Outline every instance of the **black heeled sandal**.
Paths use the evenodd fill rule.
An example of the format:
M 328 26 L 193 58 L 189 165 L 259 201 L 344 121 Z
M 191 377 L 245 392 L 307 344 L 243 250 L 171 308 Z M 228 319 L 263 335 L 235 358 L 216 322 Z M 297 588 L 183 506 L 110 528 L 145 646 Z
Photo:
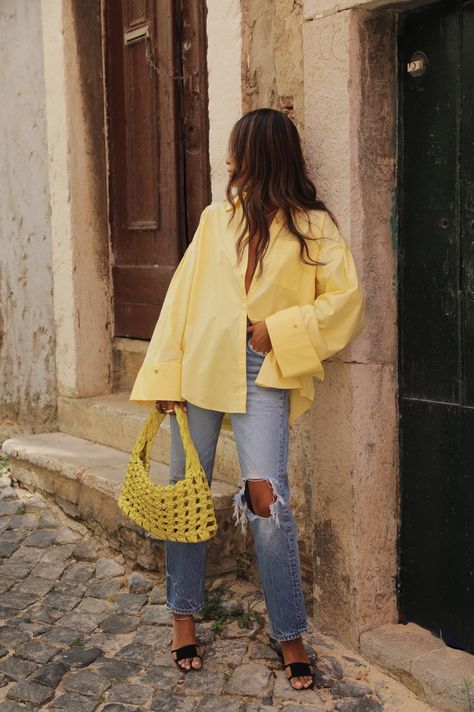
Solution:
M 291 675 L 287 677 L 289 682 L 293 677 L 298 677 L 307 676 L 312 678 L 311 682 L 308 686 L 296 687 L 289 683 L 293 690 L 308 690 L 314 688 L 314 673 L 311 664 L 306 662 L 299 662 L 295 661 L 297 662 L 292 662 L 285 665 L 284 668 L 290 667 Z
M 203 657 L 197 651 L 199 646 L 200 648 L 204 647 L 198 643 L 192 643 L 171 650 L 171 653 L 176 653 L 176 658 L 173 658 L 177 666 L 184 672 L 195 671 L 199 671 L 203 669 Z M 186 668 L 180 665 L 179 661 L 186 658 L 193 658 L 196 657 L 200 658 L 201 663 L 200 667 L 196 668 L 190 663 L 189 669 Z M 173 620 L 183 620 L 189 618 L 193 618 L 192 614 L 191 616 L 186 616 L 182 618 L 173 618 Z M 172 645 L 172 639 L 169 644 Z
M 176 652 L 177 656 L 173 658 L 178 667 L 185 672 L 194 671 L 200 671 L 203 667 L 202 656 L 198 654 L 197 649 L 200 646 L 197 644 L 189 644 L 172 650 L 172 653 Z M 186 658 L 193 658 L 197 657 L 201 660 L 201 664 L 199 668 L 194 667 L 191 663 L 189 669 L 184 667 L 179 664 L 179 660 Z
M 280 647 L 271 646 L 277 653 L 285 669 L 290 666 L 291 675 L 286 677 L 292 689 L 299 691 L 300 690 L 308 690 L 314 688 L 315 680 L 313 669 L 313 663 L 295 661 L 291 663 L 285 664 L 284 656 Z M 309 686 L 294 687 L 290 681 L 294 677 L 301 677 L 306 676 L 313 678 Z M 317 658 L 314 654 L 314 665 Z

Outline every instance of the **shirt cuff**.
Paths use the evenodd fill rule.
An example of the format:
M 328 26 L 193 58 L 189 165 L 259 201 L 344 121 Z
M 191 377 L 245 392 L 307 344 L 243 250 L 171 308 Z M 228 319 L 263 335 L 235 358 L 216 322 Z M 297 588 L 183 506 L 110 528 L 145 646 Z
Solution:
M 142 365 L 138 373 L 130 395 L 129 400 L 141 405 L 149 405 L 154 403 L 158 400 L 166 400 L 179 401 L 183 400 L 181 394 L 181 363 L 177 362 L 165 362 L 155 364 L 151 363 Z
M 299 309 L 297 305 L 279 311 L 269 316 L 265 320 L 277 363 L 284 377 L 312 375 L 323 381 L 324 375 L 324 369 L 307 332 Z

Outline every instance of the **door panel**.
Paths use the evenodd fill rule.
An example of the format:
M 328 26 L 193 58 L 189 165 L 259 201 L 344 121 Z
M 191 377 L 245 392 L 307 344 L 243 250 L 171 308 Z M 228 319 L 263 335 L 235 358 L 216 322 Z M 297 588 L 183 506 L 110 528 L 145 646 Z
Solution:
M 403 580 L 400 603 L 405 620 L 413 620 L 457 647 L 462 647 L 462 618 L 458 615 L 463 606 L 462 570 L 463 566 L 462 528 L 457 525 L 462 505 L 460 494 L 462 488 L 458 448 L 460 411 L 457 406 L 402 398 L 401 422 L 403 433 L 403 521 L 401 541 Z
M 463 402 L 471 408 L 465 408 L 462 426 L 461 470 L 463 479 L 461 491 L 463 506 L 464 538 L 462 552 L 464 559 L 464 578 L 463 582 L 464 602 L 464 634 L 472 652 L 474 645 L 474 1 L 464 4 L 462 26 L 462 82 L 461 86 L 462 120 L 461 138 L 462 152 L 461 216 L 463 303 Z
M 460 353 L 458 339 L 459 300 L 458 295 L 459 256 L 456 219 L 456 153 L 454 149 L 457 133 L 456 107 L 458 59 L 452 51 L 459 33 L 457 9 L 453 12 L 444 5 L 438 9 L 414 13 L 405 20 L 404 40 L 401 58 L 402 74 L 401 111 L 403 116 L 402 129 L 403 156 L 401 229 L 403 236 L 402 262 L 401 266 L 404 289 L 402 308 L 405 315 L 401 351 L 404 395 L 408 396 L 457 403 L 459 388 Z M 406 71 L 407 62 L 417 50 L 425 51 L 429 64 L 425 75 L 413 79 Z
M 462 275 L 463 285 L 463 334 L 464 372 L 463 386 L 465 403 L 474 406 L 474 80 L 474 2 L 465 5 L 463 14 L 462 61 L 463 72 L 461 80 L 462 112 L 461 139 L 463 162 L 461 194 L 461 222 L 463 265 Z
M 400 206 L 399 297 L 400 443 L 401 487 L 400 618 L 420 623 L 453 647 L 474 651 L 473 601 L 474 577 L 474 536 L 472 510 L 474 495 L 473 465 L 474 419 L 474 203 L 473 148 L 474 41 L 473 4 L 456 0 L 440 3 L 403 14 L 400 18 L 399 54 L 400 80 L 399 166 Z M 426 59 L 424 72 L 418 66 L 407 64 Z
M 205 49 L 205 1 L 193 3 L 193 10 L 183 10 L 188 5 L 174 0 L 107 0 L 105 8 L 106 23 L 107 93 L 109 135 L 109 205 L 113 262 L 112 267 L 114 298 L 115 336 L 150 339 L 170 280 L 197 226 L 202 209 L 210 202 L 210 174 L 208 157 L 207 96 L 207 79 Z M 192 96 L 199 109 L 193 107 Z
M 175 75 L 173 1 L 169 0 L 122 0 L 108 4 L 108 48 L 110 153 L 110 208 L 113 261 L 112 270 L 114 294 L 115 335 L 139 337 L 150 336 L 172 274 L 179 260 L 181 250 L 182 220 L 178 181 L 179 155 L 176 80 L 156 74 L 147 61 L 147 51 L 165 75 Z
M 145 38 L 125 46 L 124 57 L 124 74 L 127 79 L 125 83 L 125 138 L 127 171 L 125 175 L 126 182 L 127 210 L 127 230 L 158 230 L 160 211 L 158 184 L 160 165 L 160 147 L 158 139 L 158 127 L 161 123 L 159 112 L 160 102 L 157 101 L 156 81 L 144 70 L 146 63 L 144 51 Z M 127 244 L 136 246 L 136 240 L 131 240 L 118 247 L 125 252 Z

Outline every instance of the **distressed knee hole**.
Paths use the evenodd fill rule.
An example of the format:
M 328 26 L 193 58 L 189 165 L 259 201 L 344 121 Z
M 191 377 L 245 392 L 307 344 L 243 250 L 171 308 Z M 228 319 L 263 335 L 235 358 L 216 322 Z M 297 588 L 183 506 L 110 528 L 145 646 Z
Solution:
M 285 500 L 278 491 L 276 483 L 270 479 L 258 479 L 253 477 L 244 481 L 239 489 L 234 496 L 234 501 L 233 514 L 236 524 L 241 523 L 242 532 L 244 532 L 247 524 L 247 520 L 255 520 L 259 518 L 266 519 L 272 519 L 277 526 L 280 526 L 279 511 L 279 507 L 285 506 Z
M 254 479 L 246 481 L 245 494 L 248 506 L 253 513 L 263 517 L 270 517 L 271 512 L 270 507 L 276 500 L 272 487 L 267 480 L 257 480 Z

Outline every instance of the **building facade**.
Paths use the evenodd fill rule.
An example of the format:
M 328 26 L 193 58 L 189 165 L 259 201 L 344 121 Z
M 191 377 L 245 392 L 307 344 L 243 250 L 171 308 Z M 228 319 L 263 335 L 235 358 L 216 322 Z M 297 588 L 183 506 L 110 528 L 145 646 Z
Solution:
M 440 445 L 447 431 L 454 437 L 462 430 L 459 413 L 470 400 L 439 384 L 465 382 L 459 359 L 469 363 L 468 315 L 461 336 L 450 329 L 470 308 L 469 270 L 459 286 L 459 246 L 470 228 L 462 226 L 460 184 L 469 197 L 468 153 L 473 142 L 457 119 L 460 101 L 467 117 L 472 109 L 473 85 L 460 65 L 468 60 L 468 34 L 473 23 L 472 3 L 370 0 L 212 0 L 197 4 L 164 0 L 34 0 L 5 0 L 0 11 L 1 53 L 5 75 L 0 112 L 4 136 L 0 174 L 2 188 L 0 286 L 0 409 L 3 439 L 62 433 L 127 451 L 131 441 L 118 435 L 126 396 L 142 358 L 168 281 L 206 203 L 225 198 L 227 140 L 233 123 L 248 109 L 269 106 L 289 113 L 301 133 L 308 169 L 321 197 L 335 214 L 353 253 L 366 294 L 366 329 L 351 345 L 325 363 L 325 383 L 316 383 L 316 404 L 292 426 L 289 471 L 308 601 L 316 621 L 357 646 L 362 634 L 384 624 L 410 621 L 443 632 L 442 639 L 470 652 L 474 642 L 469 600 L 472 554 L 459 561 L 459 548 L 473 542 L 464 507 L 473 499 L 459 442 L 442 459 Z M 235 488 L 239 476 L 228 421 L 221 434 L 215 479 Z M 27 449 L 13 458 L 30 486 L 39 475 L 31 438 Z M 452 251 L 418 239 L 409 226 L 424 222 L 441 231 Z M 443 309 L 445 332 L 434 326 L 435 340 L 421 326 L 438 324 L 434 307 Z M 456 149 L 465 135 L 466 175 L 461 174 Z M 433 414 L 437 403 L 451 403 L 449 413 Z M 444 74 L 430 85 L 430 76 L 442 66 Z M 422 267 L 427 261 L 436 280 L 428 278 Z M 424 372 L 426 386 L 411 387 Z M 427 347 L 418 354 L 416 333 Z M 448 592 L 447 579 L 454 574 L 456 585 Z M 103 413 L 118 403 L 112 420 Z M 409 196 L 414 195 L 421 212 L 417 215 Z M 443 333 L 450 345 L 439 352 Z M 432 99 L 419 108 L 420 95 Z M 160 461 L 167 463 L 164 441 Z M 442 589 L 436 603 L 430 593 Z

